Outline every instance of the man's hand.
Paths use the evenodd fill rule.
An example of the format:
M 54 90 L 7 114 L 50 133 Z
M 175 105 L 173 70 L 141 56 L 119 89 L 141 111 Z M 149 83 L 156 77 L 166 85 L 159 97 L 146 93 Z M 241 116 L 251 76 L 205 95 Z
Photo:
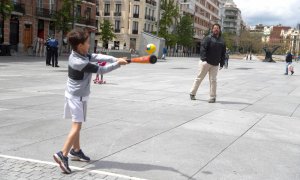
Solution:
M 117 61 L 119 65 L 125 65 L 129 63 L 125 60 L 128 58 L 124 57 L 126 58 L 117 58 Z

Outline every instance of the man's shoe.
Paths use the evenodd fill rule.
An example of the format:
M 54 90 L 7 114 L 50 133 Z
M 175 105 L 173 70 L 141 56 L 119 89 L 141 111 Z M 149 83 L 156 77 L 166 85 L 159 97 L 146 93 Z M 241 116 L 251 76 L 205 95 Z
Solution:
M 86 162 L 90 161 L 90 158 L 85 155 L 82 151 L 81 149 L 77 152 L 73 149 L 72 148 L 70 152 L 69 153 L 69 158 L 70 156 L 71 160 L 76 161 L 81 161 Z
M 190 99 L 192 100 L 196 100 L 195 95 L 190 94 Z
M 68 173 L 66 174 L 70 174 L 71 173 L 71 169 L 69 168 L 68 161 L 68 157 L 63 156 L 63 155 L 62 151 L 58 151 L 60 152 L 54 154 L 53 156 L 54 160 L 58 163 L 63 172 Z
M 284 73 L 284 75 L 288 75 L 288 73 Z
M 55 65 L 55 67 L 59 67 L 61 66 Z
M 210 98 L 208 102 L 209 103 L 215 103 L 216 99 L 217 98 Z

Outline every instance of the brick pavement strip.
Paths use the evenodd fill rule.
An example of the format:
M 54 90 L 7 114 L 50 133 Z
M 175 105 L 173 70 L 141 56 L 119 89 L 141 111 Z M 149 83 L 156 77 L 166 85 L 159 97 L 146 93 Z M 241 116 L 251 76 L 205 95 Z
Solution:
M 23 180 L 54 179 L 70 179 L 74 180 L 78 179 L 85 180 L 128 180 L 143 180 L 143 179 L 116 174 L 102 171 L 92 170 L 76 167 L 69 167 L 74 171 L 68 175 L 61 172 L 61 171 L 56 163 L 49 162 L 29 159 L 9 156 L 4 155 L 0 155 L 0 174 L 1 180 Z

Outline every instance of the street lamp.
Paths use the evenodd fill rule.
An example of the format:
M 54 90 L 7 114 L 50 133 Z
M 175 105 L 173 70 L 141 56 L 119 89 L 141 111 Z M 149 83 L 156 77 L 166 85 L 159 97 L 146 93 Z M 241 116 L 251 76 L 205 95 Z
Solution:
M 160 25 L 160 8 L 161 10 L 160 5 L 160 0 L 157 0 L 158 8 L 157 22 L 157 30 L 156 34 L 158 37 Z

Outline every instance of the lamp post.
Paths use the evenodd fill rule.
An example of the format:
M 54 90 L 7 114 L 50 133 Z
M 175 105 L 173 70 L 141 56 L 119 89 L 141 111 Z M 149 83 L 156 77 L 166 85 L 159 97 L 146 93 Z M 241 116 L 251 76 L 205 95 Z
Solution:
M 156 35 L 158 36 L 159 35 L 160 23 L 160 8 L 161 10 L 160 5 L 160 0 L 157 0 L 158 8 L 157 22 L 157 30 Z

